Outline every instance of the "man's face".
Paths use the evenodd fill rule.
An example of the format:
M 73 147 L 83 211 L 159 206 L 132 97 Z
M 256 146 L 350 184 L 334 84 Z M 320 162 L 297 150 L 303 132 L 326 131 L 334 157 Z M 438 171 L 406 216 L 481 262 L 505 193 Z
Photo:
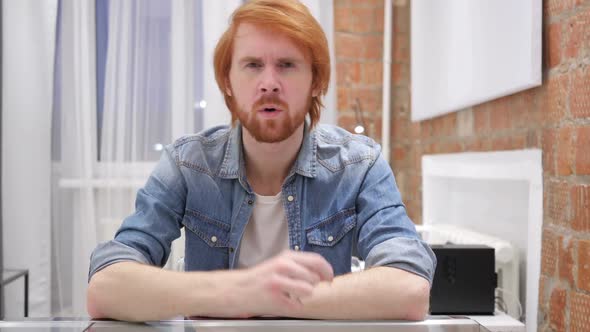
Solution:
M 280 142 L 291 136 L 302 124 L 310 108 L 312 94 L 311 90 L 312 76 L 311 63 L 292 40 L 281 34 L 261 28 L 251 24 L 244 23 L 239 26 L 236 33 L 231 67 L 229 75 L 229 91 L 225 92 L 230 94 L 233 101 L 231 107 L 244 127 L 257 141 L 269 143 Z

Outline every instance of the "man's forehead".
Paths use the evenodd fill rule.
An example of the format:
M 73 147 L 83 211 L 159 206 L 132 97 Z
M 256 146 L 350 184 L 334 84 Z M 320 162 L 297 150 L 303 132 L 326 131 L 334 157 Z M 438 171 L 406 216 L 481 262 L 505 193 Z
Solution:
M 242 23 L 237 28 L 234 38 L 236 53 L 252 53 L 256 54 L 246 54 L 249 56 L 261 55 L 264 53 L 271 52 L 279 54 L 282 56 L 305 58 L 305 52 L 298 44 L 282 32 L 277 29 L 273 29 L 254 25 L 249 23 Z M 283 39 L 279 42 L 280 46 L 275 42 L 269 44 L 264 39 Z

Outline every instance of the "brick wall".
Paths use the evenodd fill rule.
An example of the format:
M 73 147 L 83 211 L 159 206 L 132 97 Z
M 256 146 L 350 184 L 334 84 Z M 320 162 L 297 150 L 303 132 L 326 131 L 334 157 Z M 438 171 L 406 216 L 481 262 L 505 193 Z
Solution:
M 354 110 L 357 98 L 361 109 L 367 134 L 372 137 L 381 137 L 382 90 L 383 54 L 383 0 L 334 0 L 335 20 L 335 42 L 337 85 L 338 124 L 352 132 L 357 123 L 357 117 Z
M 417 223 L 421 223 L 421 156 L 425 154 L 540 148 L 543 152 L 544 204 L 542 255 L 538 322 L 540 331 L 590 331 L 590 0 L 545 0 L 543 10 L 543 82 L 542 86 L 430 120 L 414 123 L 410 121 L 409 33 L 410 21 L 409 1 L 396 0 L 394 4 L 394 31 L 392 77 L 391 163 L 410 216 Z M 366 116 L 375 125 L 368 134 L 375 138 L 380 138 L 381 86 L 381 74 L 371 73 L 381 66 L 383 1 L 335 0 L 336 51 L 339 124 L 351 131 L 355 122 L 352 106 L 354 98 L 360 96 Z

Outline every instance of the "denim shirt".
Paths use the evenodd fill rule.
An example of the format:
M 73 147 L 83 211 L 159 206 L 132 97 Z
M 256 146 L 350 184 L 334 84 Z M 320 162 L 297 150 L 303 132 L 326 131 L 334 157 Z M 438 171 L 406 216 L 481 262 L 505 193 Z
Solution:
M 432 282 L 436 259 L 429 246 L 421 240 L 407 214 L 390 168 L 380 153 L 380 146 L 366 136 L 354 135 L 336 126 L 318 125 L 311 131 L 306 124 L 302 143 L 297 158 L 282 185 L 281 197 L 288 223 L 288 240 L 290 249 L 319 253 L 333 266 L 335 276 L 351 272 L 351 255 L 365 260 L 365 266 L 390 266 L 414 273 Z M 236 268 L 239 255 L 240 241 L 253 210 L 255 195 L 246 179 L 240 125 L 234 127 L 218 126 L 197 134 L 183 137 L 165 148 L 163 155 L 144 187 L 138 191 L 135 212 L 124 220 L 113 240 L 99 245 L 91 256 L 89 277 L 106 266 L 121 261 L 133 261 L 163 267 L 169 257 L 172 241 L 179 237 L 181 228 L 185 227 L 185 271 L 205 271 Z

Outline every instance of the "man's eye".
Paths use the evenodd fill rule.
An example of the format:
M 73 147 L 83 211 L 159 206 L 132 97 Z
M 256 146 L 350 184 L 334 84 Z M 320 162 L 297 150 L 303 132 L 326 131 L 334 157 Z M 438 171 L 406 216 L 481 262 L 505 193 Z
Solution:
M 283 68 L 291 68 L 295 67 L 295 64 L 292 62 L 282 62 L 281 64 L 280 62 L 280 67 Z
M 247 64 L 246 67 L 251 68 L 260 68 L 262 65 L 259 63 L 253 62 L 251 62 Z

